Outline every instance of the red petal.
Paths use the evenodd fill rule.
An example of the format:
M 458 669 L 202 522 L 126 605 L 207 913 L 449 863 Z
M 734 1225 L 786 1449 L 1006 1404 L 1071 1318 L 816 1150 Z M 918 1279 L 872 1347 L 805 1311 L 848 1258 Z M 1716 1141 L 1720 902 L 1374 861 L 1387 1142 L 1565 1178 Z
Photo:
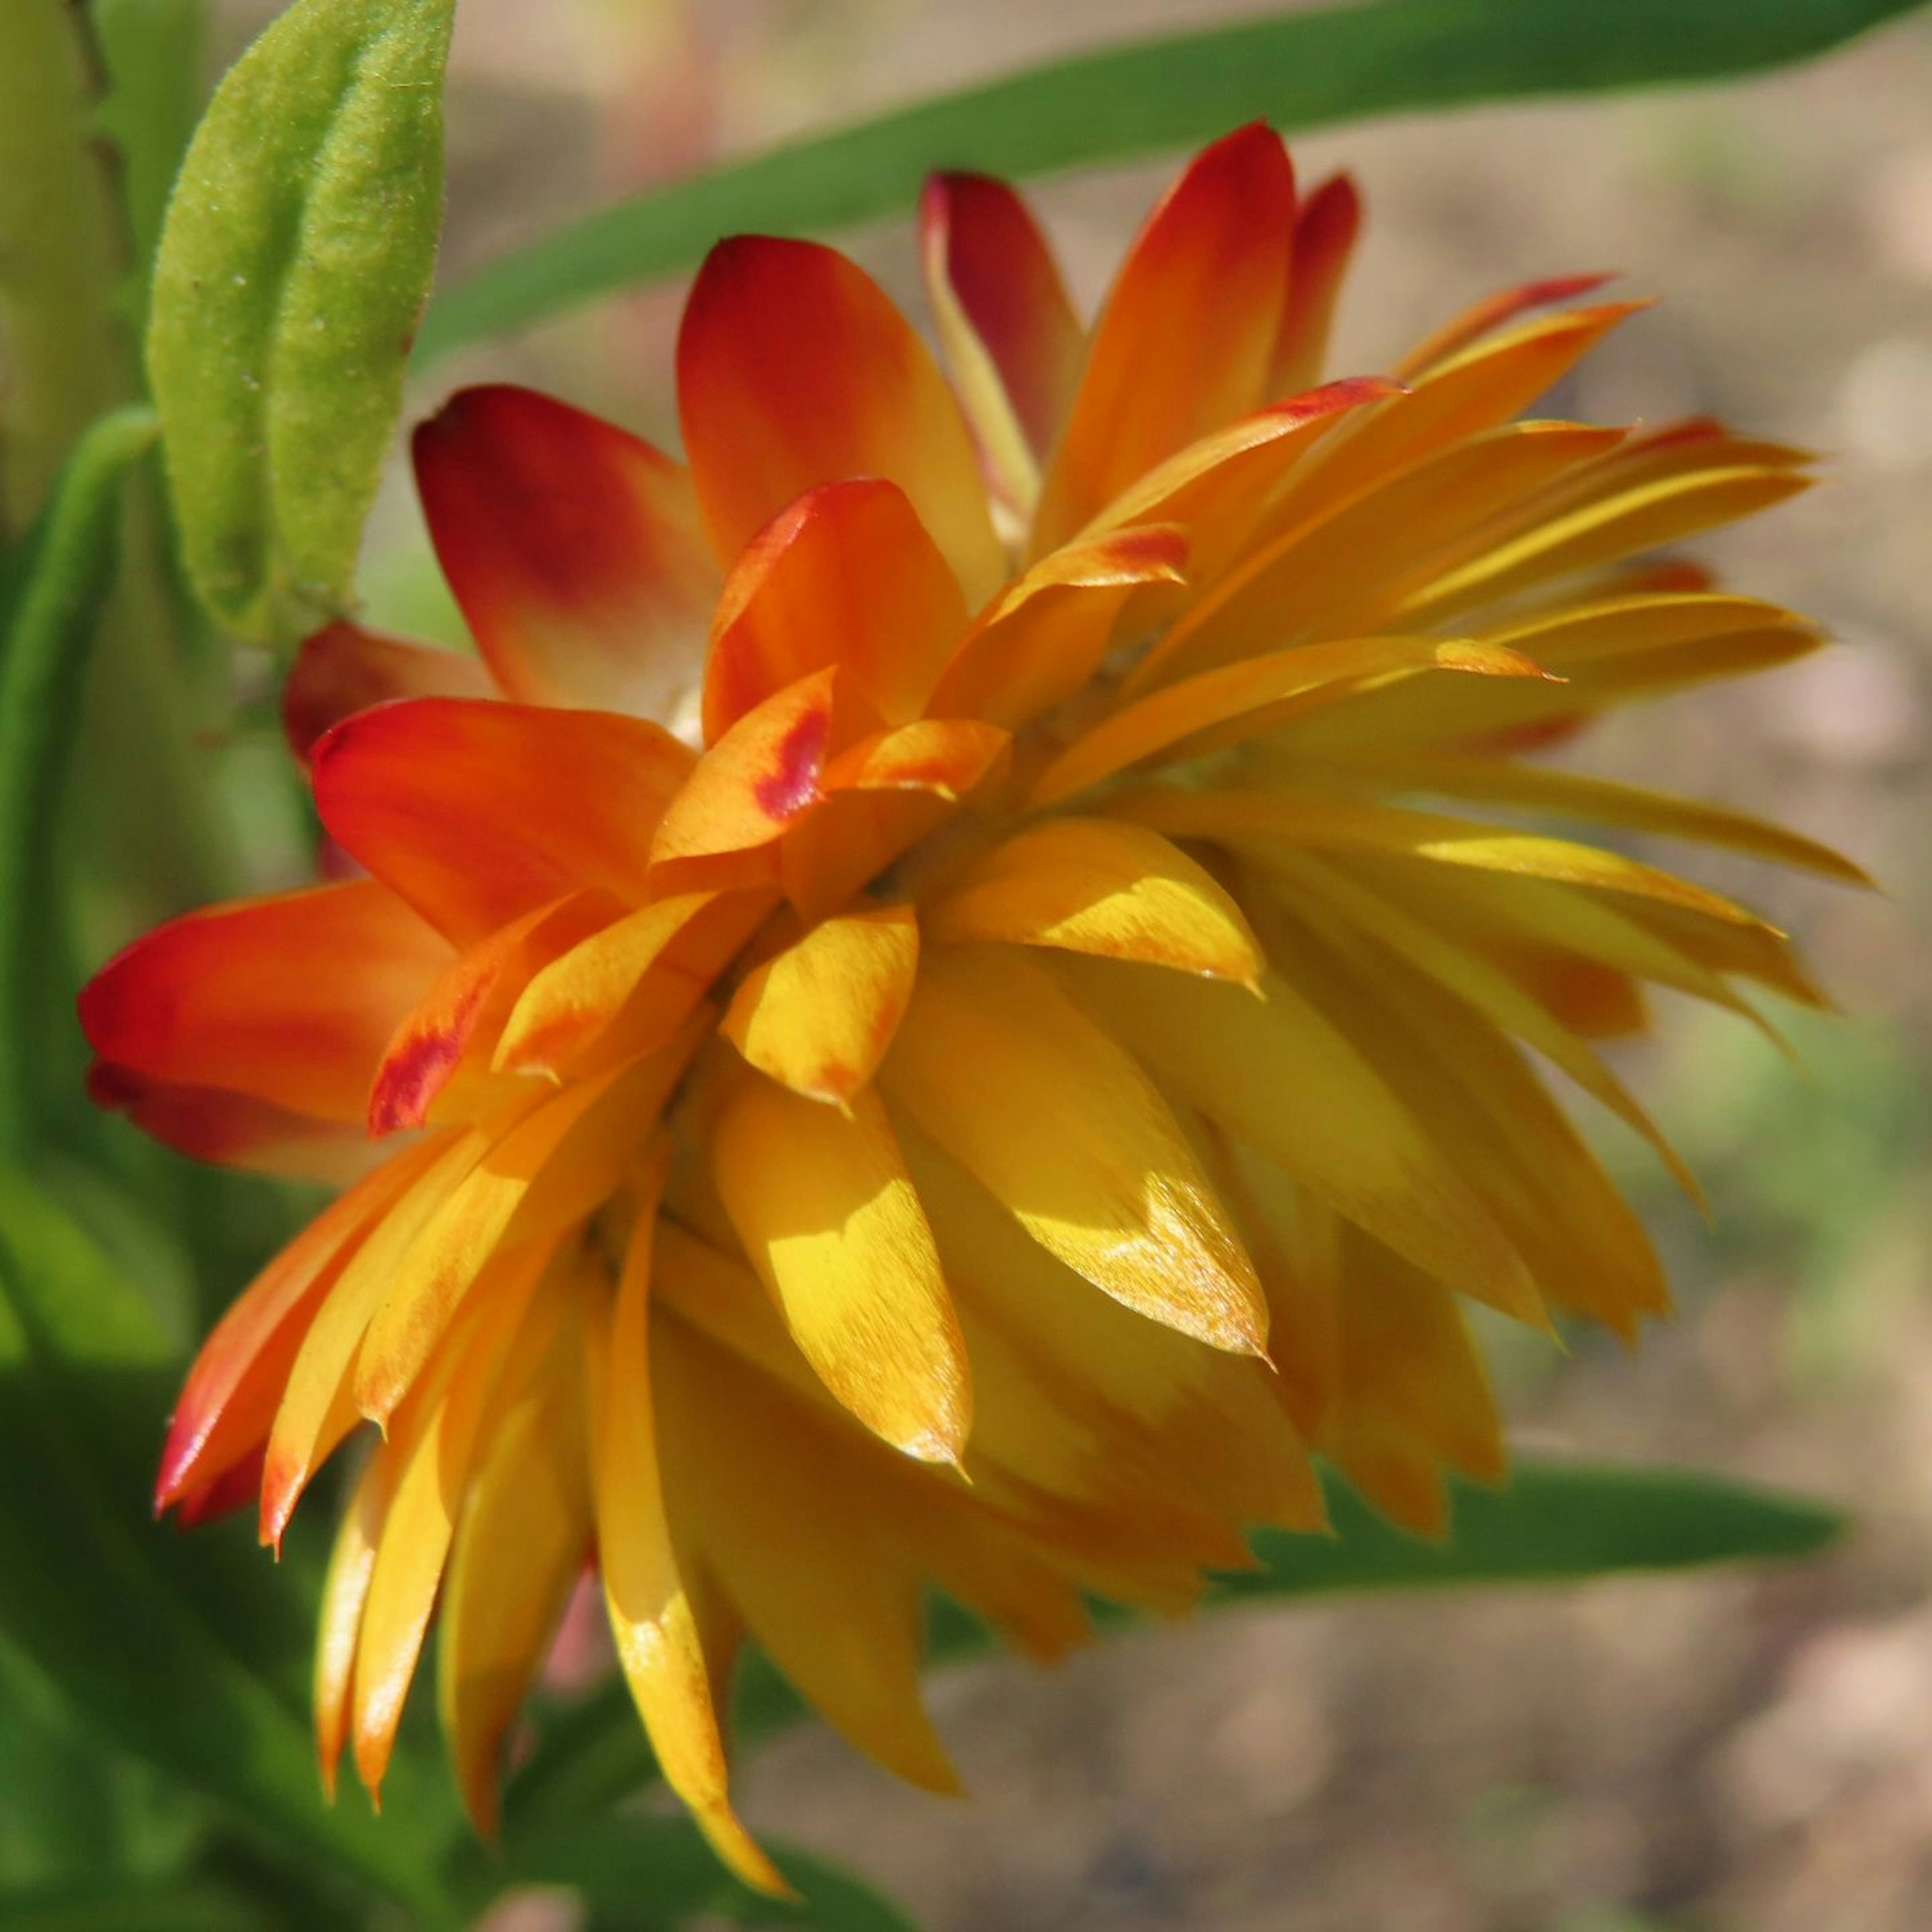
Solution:
M 836 251 L 807 242 L 748 236 L 715 248 L 698 278 L 686 312 L 677 354 L 680 412 L 694 478 L 716 549 L 729 562 L 771 518 L 806 491 L 826 482 L 874 476 L 899 484 L 976 604 L 992 592 L 1003 569 L 968 430 L 936 365 L 905 320 L 872 279 Z
M 618 714 L 426 699 L 365 713 L 334 728 L 314 749 L 316 805 L 327 829 L 356 858 L 460 945 L 470 945 L 526 914 L 575 890 L 600 888 L 631 904 L 642 902 L 650 840 L 658 818 L 694 763 L 690 750 L 656 725 Z
M 1340 175 L 1324 183 L 1302 205 L 1296 217 L 1286 296 L 1268 382 L 1270 397 L 1292 397 L 1320 381 L 1335 304 L 1359 231 L 1362 212 L 1358 193 L 1349 177 Z
M 1184 445 L 1260 406 L 1280 324 L 1295 215 L 1293 175 L 1279 136 L 1258 124 L 1238 131 L 1203 152 L 1156 209 L 1130 253 L 1096 329 L 1085 378 L 1046 484 L 1033 536 L 1034 554 L 1043 554 L 1085 524 L 1113 496 Z
M 141 1078 L 144 1108 L 150 1083 L 218 1089 L 318 1119 L 360 1124 L 370 1076 L 394 1024 L 448 961 L 449 947 L 410 907 L 378 883 L 362 880 L 218 907 L 173 921 L 134 943 L 104 968 L 80 996 L 81 1026 L 101 1059 Z M 117 1088 L 116 1103 L 140 1109 Z
M 305 764 L 314 742 L 341 720 L 378 704 L 411 698 L 440 696 L 482 699 L 496 694 L 488 670 L 477 658 L 455 652 L 426 647 L 339 620 L 308 638 L 301 646 L 284 688 L 281 714 L 287 740 L 296 758 Z
M 453 591 L 505 693 L 515 700 L 665 716 L 698 680 L 704 622 L 718 584 L 687 472 L 646 443 L 586 413 L 531 392 L 504 385 L 463 391 L 415 434 L 417 481 L 434 542 Z
M 1023 200 L 1004 183 L 977 174 L 937 176 L 928 183 L 921 204 L 921 253 L 929 298 L 950 370 L 990 474 L 1009 501 L 1030 512 L 1040 470 L 1053 448 L 1078 386 L 1086 341 L 1050 249 Z
M 968 614 L 955 578 L 902 492 L 892 483 L 870 479 L 832 484 L 808 493 L 765 526 L 728 578 L 715 627 L 704 692 L 704 732 L 712 742 L 764 700 L 812 673 L 837 664 L 851 685 L 887 721 L 902 723 L 920 713 L 937 670 L 964 632 Z

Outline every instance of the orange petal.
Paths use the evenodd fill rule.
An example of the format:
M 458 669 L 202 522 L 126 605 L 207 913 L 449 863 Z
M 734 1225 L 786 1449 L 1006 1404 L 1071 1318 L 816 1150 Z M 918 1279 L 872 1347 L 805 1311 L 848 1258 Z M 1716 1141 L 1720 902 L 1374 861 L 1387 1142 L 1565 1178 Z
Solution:
M 844 1106 L 868 1084 L 911 997 L 917 966 L 920 928 L 910 906 L 869 908 L 824 920 L 753 970 L 738 988 L 720 1029 L 753 1066 L 800 1094 Z
M 664 1047 L 604 1079 L 579 1081 L 530 1113 L 491 1147 L 431 1215 L 396 1266 L 359 1346 L 354 1370 L 355 1402 L 364 1416 L 385 1423 L 404 1400 L 456 1311 L 496 1259 L 548 1241 L 608 1201 L 638 1162 L 698 1039 L 689 1028 Z
M 644 899 L 650 833 L 691 767 L 693 754 L 658 725 L 612 713 L 426 699 L 364 714 L 337 727 L 314 748 L 316 806 L 328 830 L 350 854 L 458 944 L 466 945 L 574 891 L 598 887 L 634 904 Z
M 286 1378 L 311 1314 L 358 1240 L 440 1151 L 429 1142 L 397 1155 L 329 1204 L 260 1274 L 226 1312 L 197 1355 L 170 1420 L 154 1498 L 156 1512 L 164 1511 L 231 1468 L 266 1439 Z
M 478 659 L 459 652 L 427 647 L 338 620 L 304 640 L 291 668 L 283 694 L 282 720 L 290 750 L 304 764 L 314 742 L 341 720 L 376 704 L 406 698 L 439 696 L 483 700 L 496 694 L 489 671 Z
M 1259 949 L 1238 906 L 1209 873 L 1168 840 L 1139 826 L 1063 818 L 1038 823 L 980 855 L 921 913 L 926 931 L 936 940 L 1004 942 L 1042 946 L 1154 964 L 1252 986 L 1263 968 Z
M 573 894 L 529 913 L 458 958 L 401 1024 L 385 1052 L 371 1091 L 368 1112 L 370 1132 L 378 1136 L 422 1125 L 467 1060 L 482 1060 L 500 1036 L 514 1004 L 535 975 L 555 958 L 619 920 L 624 910 L 620 903 L 607 894 L 596 890 Z M 489 1090 L 480 1068 L 464 1084 L 475 1100 L 486 1097 Z
M 462 391 L 416 432 L 413 448 L 418 489 L 438 557 L 481 650 L 506 696 L 527 703 L 602 709 L 667 718 L 698 682 L 706 620 L 718 583 L 687 472 L 646 443 L 580 410 L 525 389 L 496 385 Z
M 904 317 L 869 277 L 833 250 L 802 242 L 746 236 L 720 244 L 700 270 L 685 311 L 677 356 L 681 418 L 693 475 L 717 554 L 731 560 L 770 519 L 805 491 L 826 483 L 866 476 L 899 485 L 955 572 L 971 605 L 990 596 L 1004 571 L 968 430 L 936 365 Z
M 1482 299 L 1417 346 L 1405 359 L 1397 373 L 1409 379 L 1422 377 L 1486 337 L 1531 310 L 1564 302 L 1601 287 L 1611 278 L 1597 274 L 1547 278 L 1504 290 Z
M 1044 486 L 1033 532 L 1033 554 L 1042 555 L 1085 524 L 1109 500 L 1186 443 L 1260 406 L 1281 316 L 1294 217 L 1293 173 L 1279 136 L 1258 124 L 1228 136 L 1198 156 L 1154 213 L 1130 253 L 1095 331 L 1086 373 Z
M 831 1112 L 748 1070 L 733 1084 L 713 1122 L 710 1149 L 713 1180 L 746 1255 L 780 1308 L 794 1340 L 831 1394 L 884 1442 L 921 1460 L 958 1462 L 970 1425 L 970 1378 L 963 1346 L 928 1225 L 882 1104 L 872 1093 L 856 1095 L 845 1114 Z
M 946 665 L 933 692 L 930 710 L 940 718 L 977 717 L 1011 730 L 1075 694 L 1092 680 L 1127 620 L 1138 592 L 1180 584 L 1188 552 L 1185 533 L 1173 526 L 1136 525 L 1089 543 L 1058 549 L 1028 572 L 978 619 Z
M 1314 386 L 1320 379 L 1336 304 L 1359 231 L 1362 214 L 1359 194 L 1351 178 L 1342 174 L 1329 179 L 1309 196 L 1297 211 L 1286 299 L 1270 363 L 1267 392 L 1271 396 L 1293 396 Z
M 1148 758 L 1198 754 L 1203 735 L 1231 728 L 1215 742 L 1237 742 L 1384 680 L 1429 670 L 1456 671 L 1489 677 L 1540 679 L 1544 674 L 1526 658 L 1503 647 L 1418 636 L 1349 640 L 1305 645 L 1208 670 L 1124 706 L 1073 743 L 1036 779 L 1029 802 L 1034 809 L 1056 803 Z
M 377 882 L 361 881 L 231 903 L 172 921 L 134 943 L 103 969 L 80 996 L 80 1023 L 94 1051 L 150 1088 L 154 1082 L 220 1089 L 320 1119 L 352 1122 L 361 1118 L 384 1039 L 449 960 L 448 945 L 401 899 Z
M 1024 200 L 1006 184 L 982 175 L 937 175 L 928 182 L 920 203 L 920 253 L 928 293 L 948 368 L 974 433 L 990 482 L 1004 501 L 1024 518 L 1031 514 L 1041 473 L 1077 390 L 1084 353 L 1084 334 L 1066 292 L 1052 254 Z
M 123 1114 L 142 1132 L 190 1160 L 283 1178 L 343 1186 L 367 1173 L 370 1161 L 366 1136 L 338 1122 L 323 1120 L 232 1091 L 152 1080 L 137 1071 L 99 1060 L 87 1072 L 88 1096 L 97 1106 Z
M 825 484 L 803 495 L 761 530 L 730 574 L 715 622 L 704 685 L 704 718 L 706 740 L 715 742 L 749 710 L 807 675 L 835 664 L 887 723 L 902 723 L 920 714 L 936 670 L 966 629 L 967 610 L 952 574 L 902 490 L 890 482 L 865 479 Z

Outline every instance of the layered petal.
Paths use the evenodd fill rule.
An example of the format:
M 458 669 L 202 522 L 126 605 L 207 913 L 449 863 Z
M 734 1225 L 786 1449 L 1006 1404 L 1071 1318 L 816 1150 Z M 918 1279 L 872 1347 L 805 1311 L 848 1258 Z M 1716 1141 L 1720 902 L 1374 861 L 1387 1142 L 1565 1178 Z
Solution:
M 642 717 L 668 718 L 698 681 L 706 620 L 718 584 L 688 472 L 644 442 L 569 406 L 520 388 L 496 385 L 462 391 L 416 431 L 413 448 L 418 490 L 440 561 L 483 656 L 506 695 L 524 703 L 600 708 Z
M 284 688 L 281 712 L 285 735 L 293 755 L 304 765 L 314 742 L 343 719 L 380 704 L 429 696 L 483 700 L 496 694 L 490 671 L 479 658 L 455 651 L 426 646 L 339 620 L 305 638 L 298 652 Z

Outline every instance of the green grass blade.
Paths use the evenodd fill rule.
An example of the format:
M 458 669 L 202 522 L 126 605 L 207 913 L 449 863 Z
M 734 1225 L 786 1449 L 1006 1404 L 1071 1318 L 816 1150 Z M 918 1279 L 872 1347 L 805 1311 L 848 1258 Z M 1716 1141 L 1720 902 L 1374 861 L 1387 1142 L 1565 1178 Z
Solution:
M 1821 52 L 1918 4 L 1916 0 L 1366 0 L 1095 52 L 933 99 L 862 124 L 790 145 L 605 209 L 490 266 L 439 298 L 427 317 L 418 350 L 424 362 L 620 289 L 692 268 L 720 237 L 735 232 L 815 232 L 881 214 L 909 220 L 922 177 L 932 169 L 976 170 L 1017 178 L 1132 158 L 1212 138 L 1250 120 L 1265 119 L 1287 132 L 1398 112 L 1438 110 L 1482 101 L 1710 80 L 1792 62 Z

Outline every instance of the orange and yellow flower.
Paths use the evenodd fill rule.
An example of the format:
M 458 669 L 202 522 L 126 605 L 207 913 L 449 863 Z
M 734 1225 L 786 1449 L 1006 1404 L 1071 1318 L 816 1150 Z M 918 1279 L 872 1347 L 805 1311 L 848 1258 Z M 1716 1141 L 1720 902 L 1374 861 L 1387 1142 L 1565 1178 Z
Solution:
M 1358 209 L 1346 179 L 1300 198 L 1280 141 L 1251 128 L 1207 150 L 1154 212 L 1089 329 L 1024 203 L 988 179 L 937 180 L 922 209 L 922 259 L 944 367 L 861 271 L 822 246 L 752 238 L 719 247 L 690 296 L 676 372 L 688 466 L 561 404 L 508 387 L 465 392 L 417 434 L 416 466 L 431 532 L 478 658 L 334 626 L 304 648 L 286 709 L 326 830 L 368 876 L 193 914 L 130 947 L 83 997 L 100 1097 L 189 1154 L 350 1184 L 232 1309 L 190 1374 L 166 1448 L 158 1500 L 197 1519 L 258 1492 L 268 1542 L 335 1449 L 376 1423 L 328 1575 L 316 1684 L 322 1759 L 380 1784 L 434 1612 L 442 1715 L 468 1803 L 490 1826 L 500 1751 L 571 1591 L 593 1553 L 622 1666 L 667 1775 L 739 1873 L 779 1882 L 730 1808 L 718 1702 L 748 1639 L 859 1745 L 922 1784 L 952 1778 L 919 1697 L 922 1598 L 936 1586 L 1043 1658 L 1082 1639 L 1086 1594 L 1178 1610 L 1259 1524 L 1320 1528 L 1319 1454 L 1405 1525 L 1440 1526 L 1444 1468 L 1494 1480 L 1504 1453 L 1464 1300 L 1544 1327 L 1574 1313 L 1631 1336 L 1666 1294 L 1643 1232 L 1538 1076 L 1533 1053 L 1670 1154 L 1597 1045 L 1642 1026 L 1647 984 L 1748 1012 L 1740 981 L 1818 1001 L 1781 934 L 1723 897 L 1524 815 L 1677 837 L 1849 878 L 1844 861 L 1771 825 L 1535 763 L 1606 709 L 1803 656 L 1814 631 L 1656 552 L 1802 488 L 1802 456 L 1702 420 L 1638 432 L 1520 416 L 1640 304 L 1588 302 L 1591 280 L 1540 284 L 1478 306 L 1383 378 L 1316 383 Z

